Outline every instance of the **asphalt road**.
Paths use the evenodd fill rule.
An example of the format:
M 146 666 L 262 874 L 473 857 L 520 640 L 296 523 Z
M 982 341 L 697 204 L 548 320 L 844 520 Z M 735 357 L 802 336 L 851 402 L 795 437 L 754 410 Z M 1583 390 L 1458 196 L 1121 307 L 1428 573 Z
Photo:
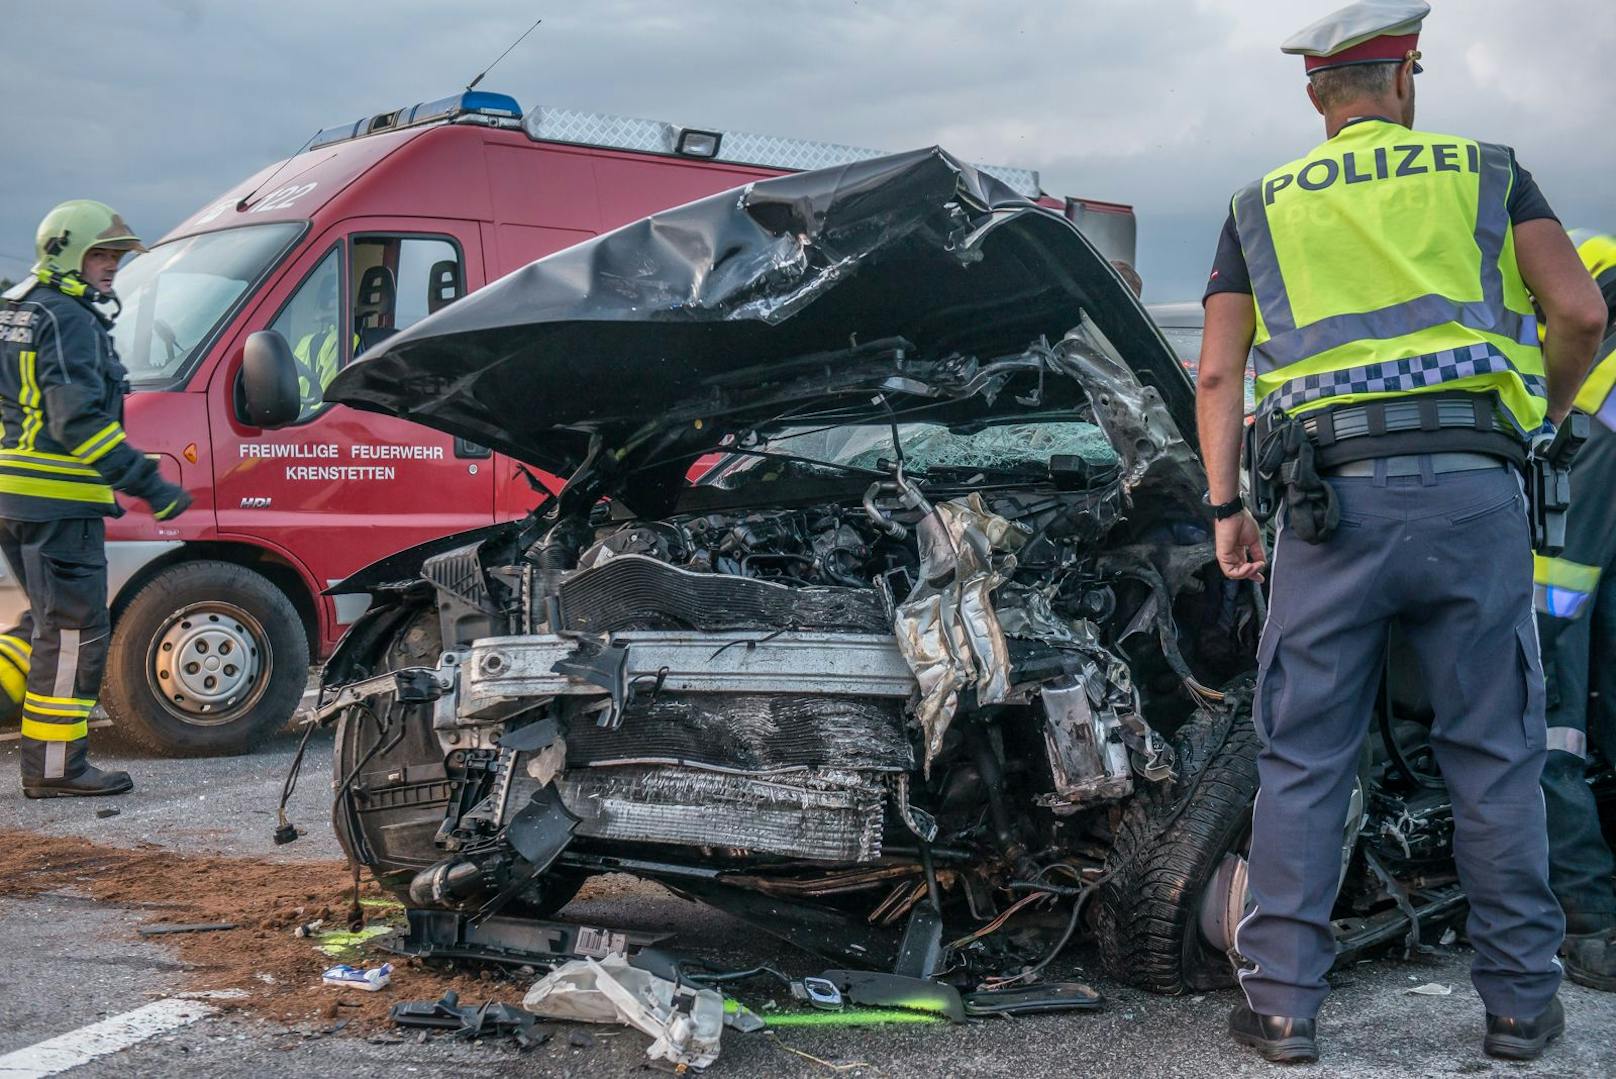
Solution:
M 1271 1068 L 1229 1042 L 1223 1029 L 1234 991 L 1182 998 L 1155 997 L 1106 982 L 1089 972 L 1092 956 L 1079 947 L 1056 975 L 1090 981 L 1106 993 L 1109 1006 L 1101 1013 L 986 1021 L 968 1025 L 826 1026 L 747 1035 L 726 1032 L 716 1075 L 1056 1076 L 1145 1075 L 1156 1077 L 1267 1074 Z M 98 819 L 105 800 L 28 802 L 20 796 L 15 744 L 0 747 L 0 820 L 48 837 L 74 835 L 117 846 L 143 843 L 269 859 L 324 859 L 341 857 L 328 826 L 330 736 L 316 735 L 290 814 L 310 834 L 294 845 L 278 848 L 270 842 L 276 796 L 296 742 L 286 735 L 252 756 L 232 759 L 167 761 L 129 755 L 98 731 L 98 763 L 132 771 L 137 792 L 116 802 L 120 815 Z M 1569 984 L 1562 991 L 1570 1034 L 1529 1067 L 1493 1061 L 1480 1053 L 1482 1010 L 1468 983 L 1469 952 L 1461 944 L 1415 964 L 1380 959 L 1340 971 L 1320 1021 L 1323 1062 L 1297 1072 L 1356 1078 L 1520 1073 L 1579 1077 L 1616 1074 L 1616 1000 Z M 633 1030 L 558 1027 L 548 1043 L 524 1055 L 506 1044 L 370 1040 L 228 1013 L 177 1027 L 65 1073 L 76 1076 L 506 1075 L 640 1075 L 646 1039 Z M 7 1054 L 182 992 L 185 967 L 162 944 L 135 936 L 142 912 L 98 905 L 66 892 L 0 904 L 0 1078 Z M 739 967 L 767 959 L 799 973 L 813 973 L 814 961 L 716 912 L 680 900 L 652 885 L 637 884 L 586 893 L 564 916 L 585 922 L 673 932 L 673 947 Z M 1450 996 L 1412 995 L 1407 990 L 1425 982 L 1451 985 Z

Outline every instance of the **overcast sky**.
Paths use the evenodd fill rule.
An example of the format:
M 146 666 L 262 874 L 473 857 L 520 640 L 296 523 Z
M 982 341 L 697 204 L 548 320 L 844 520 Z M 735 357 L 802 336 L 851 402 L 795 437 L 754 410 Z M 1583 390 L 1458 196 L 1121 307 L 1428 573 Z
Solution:
M 545 21 L 481 86 L 514 95 L 525 108 L 545 104 L 899 150 L 936 143 L 967 159 L 1038 168 L 1047 191 L 1130 202 L 1137 208 L 1147 301 L 1198 298 L 1230 192 L 1323 138 L 1305 95 L 1300 60 L 1279 53 L 1280 40 L 1338 5 L 1336 0 L 1029 0 L 1013 5 L 977 0 L 588 0 L 566 4 L 486 0 L 210 2 L 206 0 L 74 0 L 69 5 L 0 0 L 0 277 L 26 271 L 36 221 L 61 198 L 94 197 L 113 204 L 151 240 L 236 181 L 300 146 L 315 129 L 457 91 L 538 15 Z M 1605 0 L 1435 0 L 1421 42 L 1426 70 L 1419 83 L 1419 126 L 1513 145 L 1566 224 L 1616 229 L 1616 77 L 1616 6 Z

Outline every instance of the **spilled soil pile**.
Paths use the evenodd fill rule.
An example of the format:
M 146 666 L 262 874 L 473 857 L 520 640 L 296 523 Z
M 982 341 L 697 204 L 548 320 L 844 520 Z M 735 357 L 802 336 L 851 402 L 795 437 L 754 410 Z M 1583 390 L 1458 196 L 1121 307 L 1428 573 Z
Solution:
M 237 989 L 247 996 L 225 1003 L 297 1027 L 371 1032 L 389 1027 L 387 1009 L 397 1000 L 434 999 L 455 988 L 467 1004 L 492 999 L 518 1003 L 532 977 L 513 980 L 499 973 L 449 975 L 382 951 L 375 936 L 353 944 L 346 934 L 353 897 L 352 871 L 342 862 L 285 863 L 204 854 L 188 855 L 150 845 L 130 849 L 101 846 L 79 838 L 48 838 L 29 832 L 0 829 L 0 896 L 28 896 L 52 893 L 78 895 L 142 912 L 140 926 L 233 922 L 235 929 L 145 938 L 173 950 L 186 964 L 187 991 Z M 375 993 L 323 986 L 321 971 L 339 962 L 368 967 L 391 961 L 395 967 L 391 987 Z M 368 927 L 403 924 L 402 907 L 367 878 L 359 892 Z M 295 936 L 298 927 L 322 920 L 314 938 Z M 343 949 L 336 958 L 315 949 L 321 943 Z

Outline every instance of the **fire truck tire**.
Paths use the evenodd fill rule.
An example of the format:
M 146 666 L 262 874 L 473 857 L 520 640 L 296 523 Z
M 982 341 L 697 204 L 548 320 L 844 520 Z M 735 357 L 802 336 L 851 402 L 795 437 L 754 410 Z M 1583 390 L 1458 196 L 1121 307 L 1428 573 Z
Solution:
M 101 700 L 117 731 L 140 746 L 168 756 L 215 756 L 245 753 L 290 722 L 306 686 L 310 660 L 305 626 L 289 598 L 267 578 L 247 567 L 220 560 L 181 562 L 162 571 L 141 587 L 120 613 L 112 634 Z

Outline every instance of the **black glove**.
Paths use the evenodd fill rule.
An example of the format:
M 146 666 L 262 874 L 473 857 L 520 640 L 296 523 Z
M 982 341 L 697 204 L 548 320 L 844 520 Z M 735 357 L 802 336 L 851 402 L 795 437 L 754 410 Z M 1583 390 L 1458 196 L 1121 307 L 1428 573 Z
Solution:
M 192 498 L 184 489 L 176 485 L 164 482 L 143 499 L 148 503 L 155 518 L 159 521 L 168 521 L 177 517 L 192 505 Z

